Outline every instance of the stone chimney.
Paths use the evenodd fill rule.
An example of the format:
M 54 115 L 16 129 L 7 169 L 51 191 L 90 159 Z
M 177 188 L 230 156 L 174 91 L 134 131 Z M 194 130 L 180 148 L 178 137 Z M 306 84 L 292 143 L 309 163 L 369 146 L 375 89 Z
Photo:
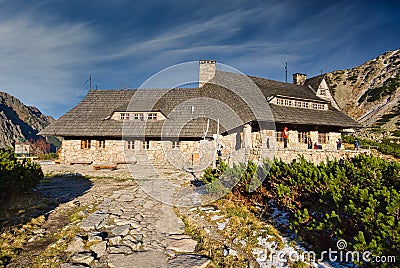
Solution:
M 214 78 L 216 70 L 216 61 L 214 60 L 200 60 L 199 63 L 199 89 L 212 79 Z
M 304 85 L 306 80 L 307 76 L 306 74 L 296 73 L 294 74 L 293 75 L 293 83 L 297 85 Z

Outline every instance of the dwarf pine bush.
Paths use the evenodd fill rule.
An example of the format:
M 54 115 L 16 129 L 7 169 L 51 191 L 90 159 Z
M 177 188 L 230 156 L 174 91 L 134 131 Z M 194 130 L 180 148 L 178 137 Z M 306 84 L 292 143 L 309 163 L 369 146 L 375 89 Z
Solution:
M 43 178 L 43 174 L 39 164 L 34 163 L 29 160 L 23 159 L 22 161 L 18 161 L 12 149 L 8 148 L 0 148 L 0 200 L 15 194 L 20 194 L 26 192 L 30 190 L 37 185 L 39 181 Z

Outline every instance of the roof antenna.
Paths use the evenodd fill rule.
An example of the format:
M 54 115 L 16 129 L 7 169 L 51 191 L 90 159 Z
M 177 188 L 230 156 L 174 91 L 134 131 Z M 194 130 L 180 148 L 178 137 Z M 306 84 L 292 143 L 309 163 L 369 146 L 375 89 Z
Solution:
M 90 90 L 92 90 L 92 76 L 90 75 L 89 79 L 85 81 L 85 85 L 87 82 L 91 82 L 89 83 L 90 85 Z
M 285 64 L 285 80 L 287 84 L 288 81 L 288 74 L 287 61 Z

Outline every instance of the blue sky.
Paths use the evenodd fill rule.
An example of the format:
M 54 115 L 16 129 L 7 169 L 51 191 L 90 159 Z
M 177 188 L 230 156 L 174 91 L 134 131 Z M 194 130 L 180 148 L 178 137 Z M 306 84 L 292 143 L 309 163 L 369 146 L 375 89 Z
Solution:
M 284 81 L 285 77 L 284 64 L 288 63 L 289 80 L 294 72 L 306 73 L 309 77 L 334 70 L 354 67 L 387 51 L 400 48 L 400 1 L 309 1 L 305 0 L 279 1 L 260 0 L 228 1 L 172 1 L 84 0 L 56 0 L 40 1 L 18 0 L 0 0 L 0 90 L 12 94 L 27 104 L 36 106 L 45 114 L 58 117 L 77 104 L 86 95 L 89 85 L 84 83 L 91 74 L 93 78 L 93 86 L 102 89 L 136 88 L 155 73 L 175 64 L 203 59 L 214 59 L 248 74 Z

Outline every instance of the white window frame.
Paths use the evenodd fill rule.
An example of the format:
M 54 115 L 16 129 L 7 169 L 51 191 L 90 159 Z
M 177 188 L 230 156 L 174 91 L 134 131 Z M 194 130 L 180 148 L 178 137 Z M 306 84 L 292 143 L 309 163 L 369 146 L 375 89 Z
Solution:
M 126 148 L 129 150 L 134 150 L 135 148 L 135 140 L 127 140 Z
M 149 113 L 147 117 L 148 120 L 151 120 L 156 121 L 157 119 L 157 113 Z
M 97 148 L 100 149 L 104 149 L 105 147 L 105 140 L 101 139 L 99 140 L 97 140 Z
M 172 149 L 179 149 L 180 147 L 180 142 L 175 140 L 176 141 L 171 141 L 172 145 Z
M 150 141 L 148 140 L 144 140 L 143 143 L 143 149 L 146 150 L 150 149 Z
M 120 119 L 123 120 L 129 120 L 130 118 L 130 114 L 128 113 L 120 113 Z
M 275 134 L 275 138 L 277 142 L 283 142 L 282 131 L 276 131 Z
M 137 120 L 144 121 L 144 114 L 142 113 L 135 113 L 134 115 L 134 119 Z

